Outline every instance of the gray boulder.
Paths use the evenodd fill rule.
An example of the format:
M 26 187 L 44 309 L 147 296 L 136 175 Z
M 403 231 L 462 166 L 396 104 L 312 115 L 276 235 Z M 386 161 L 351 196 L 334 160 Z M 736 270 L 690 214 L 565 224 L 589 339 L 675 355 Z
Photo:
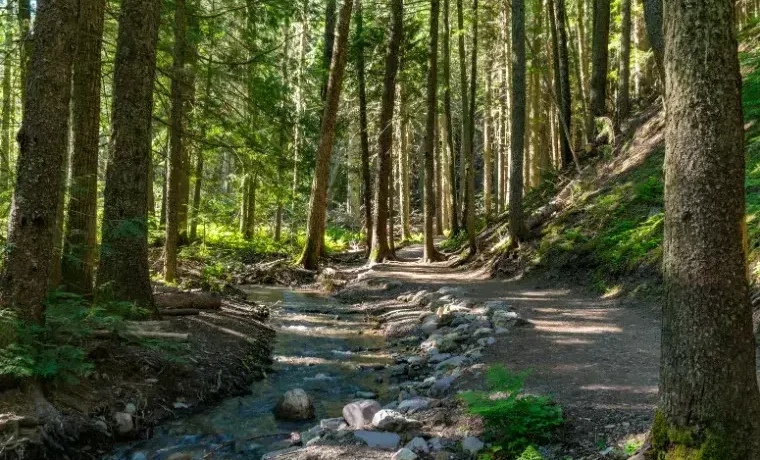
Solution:
M 393 410 L 383 409 L 375 414 L 372 420 L 372 425 L 376 428 L 380 430 L 396 432 L 401 432 L 410 429 L 418 428 L 421 426 L 421 422 L 407 417 L 399 412 Z
M 371 423 L 375 414 L 382 409 L 380 405 L 376 400 L 362 400 L 350 403 L 345 406 L 342 411 L 343 417 L 351 428 L 361 428 Z
M 401 402 L 398 406 L 397 410 L 402 413 L 411 414 L 429 408 L 430 402 L 427 398 L 421 397 L 415 397 L 417 398 L 408 399 Z
M 279 400 L 274 410 L 275 417 L 282 420 L 297 421 L 309 420 L 315 417 L 315 410 L 313 401 L 309 395 L 302 389 L 296 388 L 285 393 Z
M 462 444 L 462 448 L 466 451 L 473 455 L 477 454 L 479 452 L 484 448 L 484 444 L 481 440 L 476 437 L 469 436 L 463 439 Z
M 418 457 L 414 452 L 407 448 L 403 448 L 396 453 L 390 458 L 393 460 L 416 460 Z

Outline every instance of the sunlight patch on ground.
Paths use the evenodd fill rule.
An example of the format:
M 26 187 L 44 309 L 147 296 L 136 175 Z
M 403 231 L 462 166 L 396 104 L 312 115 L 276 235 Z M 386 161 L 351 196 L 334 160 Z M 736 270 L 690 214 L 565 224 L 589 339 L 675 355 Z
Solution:
M 558 338 L 551 341 L 558 345 L 591 345 L 596 342 L 589 340 L 585 339 L 573 338 Z
M 609 325 L 581 325 L 576 323 L 570 324 L 566 322 L 560 321 L 538 320 L 534 319 L 530 322 L 535 325 L 537 330 L 544 332 L 552 332 L 572 334 L 593 334 L 616 333 L 622 333 L 623 331 L 620 327 Z
M 582 390 L 591 391 L 606 391 L 627 392 L 637 394 L 658 394 L 658 386 L 641 386 L 619 385 L 605 385 L 597 384 L 595 385 L 585 385 L 581 387 Z

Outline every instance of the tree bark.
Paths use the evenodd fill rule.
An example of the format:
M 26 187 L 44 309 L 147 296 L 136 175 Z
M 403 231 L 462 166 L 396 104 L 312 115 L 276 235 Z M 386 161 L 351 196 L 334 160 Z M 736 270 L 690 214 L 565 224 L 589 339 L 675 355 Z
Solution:
M 446 140 L 452 158 L 449 167 L 449 175 L 451 187 L 451 197 L 452 205 L 449 213 L 451 236 L 455 236 L 460 233 L 459 222 L 459 215 L 460 211 L 459 206 L 457 186 L 457 171 L 455 157 L 455 149 L 453 137 L 452 108 L 451 97 L 451 60 L 450 39 L 451 35 L 450 26 L 450 7 L 449 0 L 444 0 L 443 14 L 444 18 L 444 34 L 442 47 L 443 59 L 444 109 L 447 128 L 447 133 Z
M 370 254 L 369 261 L 374 263 L 389 259 L 394 257 L 388 246 L 388 180 L 392 161 L 391 156 L 393 140 L 393 115 L 395 106 L 396 80 L 399 64 L 399 56 L 400 46 L 403 39 L 403 0 L 392 0 L 391 8 L 392 18 L 392 28 L 388 44 L 379 126 L 378 147 L 377 172 L 375 185 L 372 248 Z
M 467 122 L 469 126 L 466 132 L 469 138 L 466 144 L 467 148 L 465 151 L 466 159 L 465 174 L 466 178 L 465 201 L 465 225 L 468 237 L 469 247 L 471 256 L 477 252 L 476 234 L 475 227 L 475 156 L 474 141 L 477 74 L 478 40 L 478 0 L 473 0 L 472 7 L 473 20 L 472 31 L 471 68 L 469 95 L 470 108 L 467 112 Z
M 525 226 L 522 203 L 523 197 L 523 167 L 525 140 L 526 92 L 525 21 L 525 0 L 512 0 L 511 10 L 512 16 L 512 57 L 511 94 L 512 106 L 511 123 L 512 127 L 511 140 L 511 151 L 509 163 L 509 226 L 510 236 L 514 244 L 521 242 L 527 237 L 527 231 Z
M 664 88 L 665 76 L 664 58 L 665 48 L 665 41 L 663 29 L 663 0 L 643 0 L 645 25 L 646 30 L 655 60 L 655 64 L 662 89 Z
M 84 295 L 92 294 L 97 244 L 97 187 L 99 144 L 101 52 L 104 20 L 105 0 L 82 0 L 79 4 L 79 12 L 73 69 L 72 117 L 73 151 L 71 157 L 71 173 L 70 196 L 66 218 L 66 231 L 61 271 L 65 287 L 72 292 Z
M 187 43 L 187 9 L 185 0 L 175 0 L 174 5 L 174 43 L 171 88 L 170 133 L 170 146 L 167 197 L 167 216 L 164 255 L 164 279 L 168 282 L 174 282 L 176 278 L 177 266 L 177 257 L 181 220 L 180 209 L 182 205 L 183 185 L 183 171 L 185 158 L 184 131 L 184 117 L 186 82 L 185 67 Z
M 557 32 L 556 47 L 557 51 L 556 55 L 558 63 L 557 68 L 558 72 L 554 77 L 559 81 L 558 88 L 558 104 L 559 132 L 560 154 L 562 167 L 569 167 L 573 160 L 573 155 L 570 140 L 572 133 L 572 98 L 570 86 L 570 73 L 568 49 L 568 38 L 566 26 L 566 15 L 565 0 L 553 0 L 553 11 L 549 12 L 555 23 Z
M 324 231 L 326 208 L 327 185 L 329 178 L 329 166 L 334 140 L 338 107 L 347 58 L 347 44 L 353 0 L 343 0 L 340 12 L 336 42 L 333 54 L 324 112 L 321 124 L 319 145 L 317 151 L 316 165 L 310 201 L 306 243 L 299 262 L 305 269 L 317 269 Z
M 400 151 L 401 158 L 400 165 L 399 190 L 399 199 L 401 216 L 402 240 L 410 240 L 412 236 L 411 231 L 410 215 L 411 211 L 411 183 L 410 160 L 410 140 L 411 132 L 405 111 L 403 109 L 399 111 L 401 116 L 400 125 L 401 129 L 400 138 L 401 144 Z M 403 105 L 406 100 L 402 97 L 399 103 Z
M 664 459 L 709 458 L 758 460 L 760 455 L 760 397 L 756 377 L 755 345 L 748 283 L 745 208 L 745 156 L 740 74 L 732 2 L 725 0 L 707 0 L 697 3 L 684 0 L 665 2 L 666 130 L 664 251 L 663 268 L 666 291 L 663 314 L 660 394 L 661 402 L 653 427 L 653 454 Z
M 357 52 L 357 62 L 359 101 L 360 127 L 361 161 L 363 205 L 364 203 L 366 238 L 367 255 L 372 247 L 372 236 L 374 229 L 372 222 L 373 217 L 372 200 L 371 196 L 372 192 L 370 166 L 370 159 L 368 129 L 367 112 L 367 104 L 365 70 L 363 23 L 363 12 L 361 0 L 356 0 L 356 28 Z
M 431 0 L 431 8 L 429 28 L 429 62 L 427 72 L 426 106 L 427 110 L 426 123 L 426 131 L 424 149 L 424 176 L 423 197 L 424 231 L 423 229 L 424 244 L 423 261 L 432 262 L 440 259 L 434 243 L 435 194 L 434 187 L 434 165 L 435 147 L 434 142 L 435 132 L 437 100 L 437 70 L 439 7 L 439 0 Z M 460 35 L 460 47 L 464 48 L 463 39 Z
M 485 216 L 487 222 L 490 222 L 493 216 L 492 204 L 493 176 L 492 132 L 493 128 L 492 118 L 491 113 L 492 107 L 493 80 L 492 76 L 494 68 L 494 62 L 492 56 L 489 55 L 486 65 L 486 81 L 483 123 L 483 193 Z
M 28 323 L 43 323 L 44 300 L 48 292 L 48 281 L 53 251 L 56 218 L 61 190 L 63 167 L 68 145 L 68 122 L 71 91 L 71 70 L 77 11 L 77 3 L 71 0 L 40 0 L 37 4 L 35 39 L 36 47 L 29 60 L 29 74 L 34 77 L 27 80 L 27 101 L 23 116 L 22 127 L 18 135 L 19 151 L 15 192 L 11 208 L 7 246 L 11 250 L 5 251 L 0 280 L 0 305 L 15 311 L 19 319 Z
M 4 46 L 5 58 L 3 63 L 2 86 L 2 106 L 0 114 L 0 190 L 8 190 L 11 185 L 11 169 L 10 165 L 11 151 L 11 129 L 10 125 L 12 114 L 13 104 L 12 81 L 12 71 L 11 58 L 14 46 L 11 19 L 7 18 L 5 23 Z
M 465 42 L 465 35 L 463 5 L 463 0 L 457 0 L 457 20 L 458 52 L 460 72 L 460 83 L 461 113 L 460 158 L 460 178 L 461 180 L 459 193 L 462 203 L 462 223 L 467 231 L 467 198 L 466 193 L 468 185 L 468 167 L 471 148 L 472 137 L 470 134 L 470 119 L 469 88 L 467 74 L 467 66 Z
M 588 134 L 588 138 L 593 141 L 595 134 L 595 119 L 604 116 L 606 112 L 606 96 L 608 61 L 609 28 L 610 18 L 610 0 L 594 0 L 593 32 L 592 49 L 592 70 L 590 88 L 590 107 L 591 119 L 587 128 Z
M 32 50 L 31 31 L 31 19 L 30 0 L 18 0 L 18 5 L 17 16 L 19 27 L 19 76 L 21 92 L 22 113 L 26 109 L 27 89 L 27 74 Z
M 101 248 L 97 283 L 103 295 L 116 300 L 133 302 L 145 307 L 153 307 L 148 259 L 147 204 L 147 174 L 151 157 L 151 128 L 160 3 L 150 0 L 122 0 L 113 83 L 113 112 L 112 117 L 111 156 L 106 174 Z
M 616 125 L 620 126 L 621 122 L 628 116 L 629 109 L 630 68 L 631 40 L 631 0 L 621 0 L 621 33 L 619 75 L 619 80 L 616 109 Z

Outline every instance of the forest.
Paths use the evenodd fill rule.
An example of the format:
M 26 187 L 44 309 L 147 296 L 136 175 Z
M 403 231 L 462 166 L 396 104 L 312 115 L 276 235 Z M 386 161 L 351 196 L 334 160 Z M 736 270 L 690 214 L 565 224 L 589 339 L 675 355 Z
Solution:
M 760 0 L 0 0 L 0 459 L 263 459 L 760 460 L 760 391 L 756 348 L 760 305 Z

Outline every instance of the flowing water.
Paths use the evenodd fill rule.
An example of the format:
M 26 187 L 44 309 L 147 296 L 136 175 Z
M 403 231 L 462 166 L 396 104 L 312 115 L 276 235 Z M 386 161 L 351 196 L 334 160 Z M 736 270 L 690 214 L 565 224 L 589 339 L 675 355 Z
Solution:
M 152 439 L 124 446 L 108 458 L 122 460 L 164 460 L 177 453 L 189 454 L 193 459 L 257 459 L 264 453 L 287 446 L 291 432 L 307 430 L 321 419 L 341 416 L 342 406 L 356 398 L 357 391 L 373 391 L 383 399 L 385 388 L 380 379 L 383 375 L 381 368 L 390 363 L 390 358 L 383 353 L 383 338 L 372 333 L 362 315 L 353 314 L 348 307 L 329 297 L 316 293 L 265 287 L 243 287 L 252 300 L 272 306 L 270 325 L 277 330 L 277 341 L 275 345 L 273 373 L 264 380 L 253 384 L 249 395 L 228 399 L 215 407 L 193 416 L 169 422 L 157 428 Z M 317 417 L 313 421 L 295 423 L 275 420 L 272 410 L 281 395 L 292 388 L 302 388 L 314 399 Z

